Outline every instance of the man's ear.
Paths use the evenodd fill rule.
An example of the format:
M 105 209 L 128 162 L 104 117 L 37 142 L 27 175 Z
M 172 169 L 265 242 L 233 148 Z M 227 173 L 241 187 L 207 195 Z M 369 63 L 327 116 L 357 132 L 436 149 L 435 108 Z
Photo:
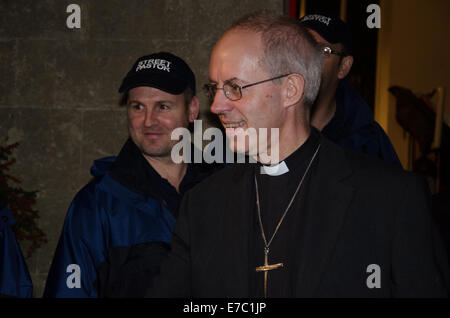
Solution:
M 349 55 L 342 58 L 339 66 L 338 79 L 342 79 L 346 77 L 350 71 L 353 63 L 353 56 L 352 56 Z
M 283 89 L 284 107 L 289 107 L 299 103 L 303 96 L 304 89 L 305 85 L 305 81 L 302 75 L 293 73 L 288 76 L 283 85 Z
M 194 96 L 191 101 L 188 107 L 189 117 L 189 122 L 192 123 L 198 118 L 199 112 L 199 100 L 197 96 Z

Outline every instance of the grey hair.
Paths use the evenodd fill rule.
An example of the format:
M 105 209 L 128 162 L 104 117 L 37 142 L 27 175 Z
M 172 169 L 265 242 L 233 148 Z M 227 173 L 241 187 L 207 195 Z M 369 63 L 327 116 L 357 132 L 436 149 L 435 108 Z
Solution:
M 305 81 L 305 85 L 303 99 L 303 104 L 307 107 L 312 106 L 318 94 L 321 80 L 322 62 L 322 55 L 319 47 L 310 33 L 296 20 L 286 17 L 260 12 L 250 14 L 246 15 L 235 22 L 228 30 L 241 29 L 252 31 L 261 34 L 261 36 L 264 54 L 260 61 L 261 66 L 273 77 L 280 75 L 294 73 L 302 75 Z

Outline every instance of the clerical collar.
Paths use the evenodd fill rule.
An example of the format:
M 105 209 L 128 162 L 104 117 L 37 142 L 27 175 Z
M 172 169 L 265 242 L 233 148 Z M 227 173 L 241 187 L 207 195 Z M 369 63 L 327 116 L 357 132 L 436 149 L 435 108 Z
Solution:
M 318 142 L 320 135 L 319 131 L 315 128 L 311 126 L 310 129 L 310 134 L 305 142 L 284 160 L 278 164 L 272 165 L 260 165 L 260 174 L 264 175 L 273 176 L 279 176 L 287 173 L 290 171 L 295 170 L 302 164 L 304 155 L 308 155 L 308 154 L 313 152 Z
M 289 172 L 289 169 L 286 164 L 285 161 L 283 161 L 279 163 L 274 165 L 262 165 L 260 168 L 260 174 L 266 174 L 272 176 L 278 176 L 286 173 Z

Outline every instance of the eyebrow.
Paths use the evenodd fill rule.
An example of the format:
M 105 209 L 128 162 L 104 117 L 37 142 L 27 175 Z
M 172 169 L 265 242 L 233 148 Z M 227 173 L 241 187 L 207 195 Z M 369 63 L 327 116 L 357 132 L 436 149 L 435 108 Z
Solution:
M 142 103 L 140 101 L 136 100 L 130 100 L 130 98 L 127 102 L 128 104 L 135 103 Z
M 240 80 L 236 77 L 231 77 L 233 78 L 228 79 L 222 82 L 226 83 L 233 82 L 231 81 Z M 213 80 L 210 78 L 209 77 L 209 82 L 211 83 L 218 84 L 218 82 Z

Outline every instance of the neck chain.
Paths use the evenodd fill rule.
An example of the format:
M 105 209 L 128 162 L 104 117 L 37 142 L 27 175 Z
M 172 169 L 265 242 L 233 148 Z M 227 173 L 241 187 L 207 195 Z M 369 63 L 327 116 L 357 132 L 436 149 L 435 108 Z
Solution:
M 283 266 L 283 263 L 279 263 L 271 265 L 268 264 L 268 260 L 269 248 L 277 232 L 283 221 L 295 198 L 300 189 L 305 177 L 307 174 L 320 148 L 320 144 L 319 144 L 310 161 L 305 172 L 302 177 L 290 201 L 278 223 L 272 236 L 268 243 L 267 241 L 263 227 L 261 216 L 260 205 L 258 184 L 257 179 L 255 173 L 254 179 L 256 191 L 256 201 L 258 216 L 259 223 L 264 244 L 265 261 L 264 265 L 256 268 L 256 271 L 260 272 L 261 271 L 265 273 L 264 280 L 264 294 L 267 298 L 267 277 L 268 271 L 278 268 Z

